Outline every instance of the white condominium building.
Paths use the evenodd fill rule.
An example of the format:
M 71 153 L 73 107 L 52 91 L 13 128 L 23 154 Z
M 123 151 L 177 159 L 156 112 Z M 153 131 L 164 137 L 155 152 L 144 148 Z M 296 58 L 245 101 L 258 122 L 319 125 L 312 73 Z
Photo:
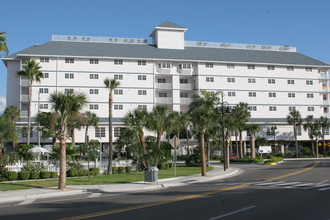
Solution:
M 292 126 L 287 124 L 287 117 L 290 111 L 294 109 L 298 110 L 304 119 L 307 115 L 312 115 L 316 118 L 329 117 L 329 78 L 327 72 L 330 66 L 327 64 L 297 52 L 295 47 L 206 42 L 198 41 L 185 41 L 184 34 L 188 29 L 170 22 L 165 22 L 155 27 L 150 35 L 151 40 L 141 39 L 105 37 L 53 36 L 51 41 L 39 45 L 35 45 L 2 59 L 8 69 L 7 78 L 7 106 L 11 105 L 18 106 L 22 111 L 21 120 L 17 124 L 23 127 L 27 125 L 28 91 L 28 83 L 27 79 L 17 77 L 17 71 L 21 70 L 27 60 L 35 60 L 40 63 L 45 77 L 40 83 L 33 83 L 32 106 L 32 123 L 38 111 L 52 111 L 49 96 L 52 92 L 71 90 L 83 92 L 88 96 L 88 104 L 84 111 L 90 111 L 96 113 L 100 120 L 98 128 L 89 130 L 89 139 L 96 139 L 104 143 L 108 143 L 108 92 L 103 83 L 104 78 L 116 79 L 120 81 L 120 85 L 114 92 L 113 137 L 118 137 L 120 130 L 123 125 L 123 118 L 128 111 L 137 108 L 146 108 L 149 112 L 156 104 L 167 104 L 173 111 L 186 112 L 189 106 L 191 96 L 201 90 L 216 91 L 223 91 L 225 100 L 231 107 L 243 101 L 249 104 L 251 113 L 250 123 L 259 123 L 262 128 L 257 135 L 262 136 L 270 140 L 285 140 L 289 141 L 294 139 Z M 309 140 L 308 133 L 302 127 L 298 129 L 298 140 Z M 76 132 L 76 143 L 84 142 L 84 130 Z M 32 143 L 37 143 L 36 124 L 33 123 L 34 131 L 31 139 Z M 23 133 L 19 139 L 23 142 L 27 140 Z M 277 127 L 275 136 L 272 129 L 273 125 Z M 50 143 L 50 140 L 42 140 L 42 143 Z

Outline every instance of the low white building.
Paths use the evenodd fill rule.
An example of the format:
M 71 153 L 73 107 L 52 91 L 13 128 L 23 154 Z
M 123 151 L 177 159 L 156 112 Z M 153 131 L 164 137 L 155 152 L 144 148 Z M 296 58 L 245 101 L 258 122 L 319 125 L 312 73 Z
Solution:
M 25 127 L 27 123 L 28 93 L 28 79 L 17 78 L 17 71 L 22 70 L 22 65 L 28 60 L 36 60 L 42 67 L 45 77 L 41 82 L 33 84 L 32 107 L 32 123 L 38 111 L 38 102 L 41 111 L 51 111 L 50 94 L 56 91 L 74 90 L 84 92 L 89 98 L 88 104 L 84 111 L 92 111 L 100 118 L 99 129 L 89 128 L 89 139 L 97 139 L 104 143 L 108 142 L 108 92 L 103 83 L 104 78 L 114 78 L 120 81 L 120 87 L 114 91 L 114 137 L 118 136 L 120 129 L 123 125 L 123 117 L 128 111 L 138 107 L 145 108 L 150 111 L 155 104 L 168 104 L 172 110 L 184 112 L 188 110 L 191 96 L 201 90 L 218 91 L 224 91 L 224 99 L 231 107 L 243 101 L 249 104 L 251 112 L 251 122 L 260 124 L 262 128 L 258 135 L 271 140 L 294 140 L 292 126 L 287 124 L 287 116 L 292 109 L 298 110 L 304 119 L 307 115 L 312 115 L 316 118 L 329 116 L 329 78 L 327 72 L 330 65 L 296 52 L 296 48 L 287 46 L 277 46 L 184 41 L 184 33 L 188 29 L 170 22 L 166 22 L 157 26 L 150 35 L 151 40 L 107 37 L 55 36 L 49 42 L 39 45 L 35 45 L 6 57 L 3 61 L 8 69 L 7 78 L 7 106 L 11 105 L 18 106 L 22 113 L 22 119 L 18 124 Z M 300 127 L 298 140 L 309 140 L 308 133 Z M 84 130 L 76 132 L 76 143 L 84 142 Z M 35 129 L 30 142 L 37 143 L 37 137 Z M 276 125 L 277 129 L 275 136 L 271 128 Z M 27 141 L 23 134 L 20 138 L 21 142 Z M 49 143 L 51 140 L 42 140 L 42 143 Z

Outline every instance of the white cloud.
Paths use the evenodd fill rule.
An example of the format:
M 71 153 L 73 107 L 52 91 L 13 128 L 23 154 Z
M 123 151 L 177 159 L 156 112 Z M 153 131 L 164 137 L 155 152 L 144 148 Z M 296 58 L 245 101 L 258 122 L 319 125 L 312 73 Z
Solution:
M 0 115 L 2 115 L 5 110 L 6 106 L 6 98 L 5 97 L 1 97 L 0 95 Z

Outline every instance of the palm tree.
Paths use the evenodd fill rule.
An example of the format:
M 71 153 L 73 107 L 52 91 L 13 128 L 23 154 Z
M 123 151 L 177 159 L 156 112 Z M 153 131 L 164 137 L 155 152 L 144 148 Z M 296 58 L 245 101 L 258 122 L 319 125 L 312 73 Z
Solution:
M 302 122 L 302 120 L 301 115 L 299 111 L 293 110 L 294 111 L 290 111 L 289 115 L 287 116 L 287 120 L 290 125 L 293 125 L 294 133 L 295 142 L 296 156 L 297 158 L 299 155 L 298 147 L 297 136 L 297 126 L 300 126 Z
M 58 118 L 57 114 L 54 112 L 40 112 L 36 117 L 36 121 L 42 128 L 41 127 L 42 134 L 42 138 L 52 138 L 52 145 L 54 148 L 56 144 L 56 140 L 58 137 L 59 136 L 57 130 L 58 132 L 59 127 Z
M 112 112 L 113 104 L 113 90 L 115 90 L 120 84 L 120 82 L 114 79 L 111 80 L 107 78 L 104 81 L 105 86 L 109 91 L 109 102 L 108 100 L 109 108 L 109 146 L 108 165 L 108 175 L 111 175 L 112 173 L 112 167 L 113 147 L 112 128 L 112 120 L 113 116 Z
M 191 123 L 191 118 L 189 114 L 187 113 L 181 113 L 179 116 L 179 124 L 181 128 L 181 129 L 185 131 L 186 139 L 186 146 L 187 154 L 190 154 L 189 145 L 189 126 Z
M 7 34 L 4 32 L 0 32 L 0 52 L 6 52 L 4 53 L 8 54 L 8 49 L 6 41 L 6 37 L 3 35 Z
M 84 122 L 85 128 L 85 144 L 89 143 L 88 142 L 88 130 L 89 126 L 93 126 L 96 127 L 98 123 L 99 119 L 96 114 L 89 111 L 86 111 L 84 114 L 85 118 Z
M 19 77 L 24 77 L 28 78 L 29 82 L 28 97 L 28 118 L 27 137 L 27 144 L 30 144 L 31 121 L 31 108 L 32 90 L 32 86 L 34 81 L 39 82 L 41 81 L 41 78 L 44 78 L 44 74 L 40 71 L 41 67 L 36 61 L 32 60 L 31 61 L 27 61 L 27 62 L 23 67 L 24 70 L 16 72 Z
M 74 147 L 75 145 L 75 131 L 76 129 L 80 130 L 82 126 L 84 126 L 85 121 L 85 117 L 83 113 L 78 112 L 68 119 L 68 128 L 71 138 L 71 142 Z
M 68 119 L 74 115 L 82 109 L 87 102 L 86 94 L 82 93 L 77 93 L 70 91 L 63 93 L 62 92 L 56 93 L 56 92 L 50 95 L 50 101 L 52 104 L 52 108 L 58 116 L 59 120 L 59 125 L 60 147 L 60 172 L 59 183 L 58 187 L 60 190 L 64 190 L 66 186 L 66 141 L 67 127 Z
M 326 158 L 327 151 L 326 153 L 326 150 L 325 135 L 325 130 L 328 129 L 329 129 L 330 123 L 329 119 L 325 117 L 321 116 L 319 120 L 320 125 L 321 127 L 321 131 L 323 148 L 323 153 Z
M 7 141 L 17 141 L 17 139 L 15 127 L 14 123 L 12 123 L 9 119 L 4 116 L 0 116 L 0 145 L 1 153 L 3 153 L 5 152 L 4 148 L 5 149 L 4 143 Z
M 318 129 L 319 131 L 319 123 L 314 119 L 313 115 L 308 115 L 305 120 L 305 122 L 304 127 L 303 125 L 305 131 L 308 130 L 309 130 L 309 136 L 311 140 L 312 148 L 312 152 L 314 156 L 315 154 L 314 139 L 315 133 Z
M 247 129 L 251 136 L 251 142 L 250 140 L 251 146 L 251 157 L 253 160 L 256 156 L 256 146 L 255 144 L 256 140 L 256 136 L 255 134 L 260 130 L 260 126 L 256 124 L 248 124 L 247 127 Z
M 204 176 L 206 175 L 206 171 L 205 144 L 204 136 L 206 131 L 212 124 L 215 119 L 215 105 L 219 102 L 218 93 L 213 93 L 203 90 L 202 90 L 200 94 L 195 94 L 191 97 L 192 101 L 189 107 L 189 112 L 191 115 L 193 124 L 198 130 L 201 153 L 201 160 L 202 164 L 201 169 L 201 175 Z
M 148 116 L 148 112 L 144 109 L 138 109 L 138 108 L 127 113 L 124 118 L 125 125 L 134 133 L 139 137 L 140 145 L 143 151 L 143 158 L 142 163 L 144 167 L 148 166 L 147 153 L 146 142 L 145 144 L 144 130 L 146 126 Z
M 4 116 L 9 119 L 10 119 L 10 120 L 15 126 L 15 121 L 19 119 L 20 117 L 20 109 L 16 106 L 10 106 L 6 107 L 6 108 L 4 112 Z M 13 146 L 15 149 L 16 143 L 16 141 L 13 141 Z

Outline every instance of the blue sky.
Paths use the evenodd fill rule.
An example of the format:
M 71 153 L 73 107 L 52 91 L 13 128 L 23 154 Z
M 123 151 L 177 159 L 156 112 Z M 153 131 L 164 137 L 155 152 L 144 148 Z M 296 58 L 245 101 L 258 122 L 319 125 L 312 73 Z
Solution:
M 189 29 L 185 35 L 186 40 L 195 41 L 225 42 L 255 44 L 282 45 L 288 45 L 297 47 L 298 52 L 330 64 L 330 0 L 324 0 L 195 0 L 95 0 L 91 1 L 85 0 L 17 0 L 13 1 L 2 1 L 1 6 L 1 13 L 0 32 L 7 32 L 7 38 L 10 54 L 21 50 L 36 44 L 41 44 L 50 40 L 52 35 L 110 36 L 115 37 L 147 38 L 155 26 L 166 21 L 171 21 Z M 0 64 L 0 114 L 6 94 L 6 69 L 2 61 Z

